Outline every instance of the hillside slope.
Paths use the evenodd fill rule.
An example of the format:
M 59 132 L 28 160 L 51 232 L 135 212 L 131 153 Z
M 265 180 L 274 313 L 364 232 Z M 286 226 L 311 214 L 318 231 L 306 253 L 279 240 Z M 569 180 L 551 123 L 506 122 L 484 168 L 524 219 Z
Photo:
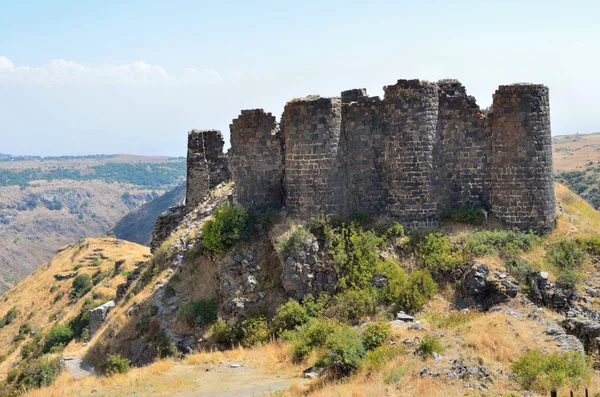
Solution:
M 182 184 L 149 202 L 143 205 L 126 215 L 113 226 L 109 232 L 113 234 L 118 238 L 137 243 L 142 245 L 149 246 L 152 240 L 152 233 L 157 217 L 169 208 L 175 206 L 184 198 L 186 190 L 186 185 Z
M 474 224 L 445 221 L 437 234 L 414 233 L 405 236 L 398 227 L 388 228 L 378 220 L 357 220 L 351 228 L 317 220 L 304 226 L 280 213 L 278 217 L 252 215 L 237 244 L 221 252 L 209 252 L 204 234 L 209 215 L 232 196 L 231 184 L 219 189 L 187 217 L 135 277 L 131 274 L 100 331 L 86 344 L 72 339 L 61 353 L 65 357 L 85 357 L 86 362 L 100 370 L 114 354 L 130 359 L 134 368 L 130 372 L 107 377 L 88 376 L 77 380 L 70 371 L 63 371 L 52 386 L 28 391 L 27 396 L 193 396 L 261 394 L 270 388 L 285 396 L 479 396 L 547 395 L 553 384 L 564 394 L 571 389 L 582 395 L 584 387 L 600 391 L 600 376 L 580 358 L 584 348 L 594 350 L 586 336 L 568 327 L 579 318 L 600 319 L 597 297 L 600 281 L 596 265 L 600 260 L 600 213 L 564 186 L 556 184 L 558 218 L 556 231 L 545 237 L 504 229 L 494 218 Z M 44 295 L 53 283 L 46 282 L 43 288 L 34 287 L 42 274 L 47 278 L 57 271 L 43 268 L 8 293 L 0 314 L 6 313 L 14 302 L 28 303 Z M 296 264 L 306 260 L 302 271 L 318 273 L 305 287 L 330 289 L 333 296 L 287 301 L 299 289 L 290 257 Z M 133 244 L 106 239 L 92 241 L 91 254 L 101 247 L 107 256 L 118 258 L 108 247 L 125 247 L 143 255 L 147 251 Z M 5 337 L 9 355 L 1 368 L 5 370 L 21 360 L 10 337 L 18 334 L 19 325 L 11 323 Z M 84 250 L 79 243 L 60 253 L 53 262 L 71 261 L 63 271 L 80 260 Z M 534 374 L 526 372 L 524 379 L 518 366 L 531 360 L 560 360 Z M 326 358 L 348 353 L 349 372 L 332 373 Z M 114 285 L 125 280 L 118 274 L 81 298 L 92 297 L 107 288 L 106 296 L 114 296 Z M 354 288 L 341 285 L 368 268 L 373 260 L 377 272 L 356 280 Z M 321 282 L 321 272 L 341 271 L 346 280 Z M 67 315 L 45 324 L 68 324 L 79 309 L 80 300 Z M 411 313 L 417 321 L 390 321 L 400 308 Z M 539 298 L 534 292 L 539 287 L 541 270 L 552 280 Z M 437 285 L 436 289 L 425 276 L 407 296 L 402 291 L 430 271 Z M 314 380 L 301 380 L 303 369 L 323 364 L 325 372 L 312 368 Z M 562 367 L 562 360 L 572 360 L 570 373 L 543 372 Z M 329 242 L 331 238 L 355 259 L 349 262 Z M 558 286 L 565 275 L 578 275 L 570 287 Z M 390 323 L 390 333 L 380 337 L 366 322 L 382 330 Z M 311 267 L 309 258 L 317 248 L 318 269 Z M 365 340 L 382 345 L 365 353 Z M 360 267 L 338 268 L 336 263 L 361 263 Z M 324 236 L 303 240 L 322 227 Z M 28 300 L 18 297 L 26 291 L 37 296 Z M 184 263 L 178 267 L 176 255 L 185 253 Z M 402 300 L 385 301 L 399 292 Z M 38 342 L 38 348 L 46 343 L 47 335 Z M 566 273 L 561 262 L 573 267 Z M 565 248 L 574 255 L 561 256 Z M 45 359 L 40 354 L 32 363 Z M 545 300 L 550 292 L 556 299 Z M 67 289 L 69 281 L 58 288 Z
M 54 255 L 57 248 L 85 237 L 101 235 L 125 215 L 141 205 L 154 199 L 181 181 L 184 173 L 184 163 L 180 160 L 171 160 L 165 157 L 151 157 L 120 155 L 100 156 L 45 158 L 7 158 L 0 161 L 0 294 L 5 291 Z

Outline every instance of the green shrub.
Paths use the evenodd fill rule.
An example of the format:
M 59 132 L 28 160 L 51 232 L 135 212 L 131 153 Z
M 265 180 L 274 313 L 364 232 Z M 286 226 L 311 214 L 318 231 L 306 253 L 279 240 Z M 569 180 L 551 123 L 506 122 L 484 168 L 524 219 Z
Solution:
M 59 358 L 42 358 L 32 363 L 20 374 L 18 383 L 26 388 L 38 388 L 50 386 L 56 379 L 62 370 L 62 366 Z
M 366 369 L 369 373 L 377 371 L 386 365 L 391 360 L 399 355 L 404 353 L 402 347 L 395 345 L 389 345 L 385 346 L 381 346 L 377 347 L 373 350 L 367 351 L 367 359 L 365 364 Z
M 91 266 L 96 267 L 98 267 L 104 262 L 98 258 L 96 258 L 96 260 L 95 258 L 91 264 Z
M 376 267 L 375 274 L 386 278 L 387 280 L 385 286 L 379 290 L 379 296 L 382 301 L 386 303 L 396 303 L 399 299 L 406 287 L 407 283 L 407 277 L 404 271 L 397 262 L 391 259 L 387 259 L 378 262 Z
M 498 254 L 505 258 L 513 257 L 520 253 L 530 250 L 540 239 L 534 232 L 523 232 L 516 229 L 506 230 L 480 231 L 472 234 L 467 238 L 465 250 L 468 254 L 478 257 L 487 255 Z
M 435 353 L 442 354 L 444 350 L 440 337 L 436 335 L 428 334 L 423 337 L 423 338 L 419 345 L 419 349 L 420 353 L 423 357 L 431 357 L 435 351 Z
M 530 350 L 510 365 L 517 382 L 526 390 L 532 390 L 541 393 L 546 393 L 552 390 L 565 386 L 573 388 L 577 388 L 589 379 L 591 372 L 590 366 L 585 357 L 580 354 L 575 352 L 565 353 L 543 353 L 537 350 Z
M 52 348 L 59 347 L 57 348 L 63 347 L 69 343 L 73 338 L 73 333 L 71 329 L 68 325 L 54 325 L 50 330 L 46 338 L 42 351 L 43 354 L 50 352 Z
M 365 350 L 369 351 L 381 346 L 388 340 L 391 335 L 391 325 L 387 323 L 371 323 L 366 326 L 362 334 L 363 345 Z
M 578 268 L 582 263 L 584 259 L 585 253 L 575 241 L 562 239 L 550 244 L 548 248 L 544 259 L 546 263 L 558 269 L 563 270 L 567 269 L 572 270 Z
M 84 264 L 80 263 L 76 265 L 73 268 L 74 271 L 76 271 L 85 266 Z
M 378 248 L 385 242 L 385 238 L 378 236 L 371 230 L 365 231 L 353 224 L 347 225 L 343 224 L 338 227 L 334 228 L 328 223 L 324 223 L 322 231 L 324 236 L 326 252 L 331 256 L 334 265 L 340 274 L 339 286 L 343 289 L 358 288 L 363 288 L 371 285 L 374 270 L 379 259 Z
M 398 384 L 406 373 L 406 371 L 404 367 L 394 367 L 394 368 L 384 374 L 384 378 L 383 379 L 385 384 L 387 385 Z
M 305 296 L 302 301 L 302 305 L 305 309 L 308 316 L 313 317 L 317 317 L 321 315 L 324 311 L 327 304 L 330 299 L 329 295 L 325 293 L 321 293 L 316 299 L 311 293 Z
M 313 350 L 313 348 L 312 348 L 301 341 L 300 341 L 293 344 L 292 355 L 292 360 L 297 363 L 306 360 Z
M 581 281 L 582 275 L 578 272 L 573 270 L 567 269 L 559 271 L 556 283 L 559 288 L 570 290 L 574 289 Z
M 72 284 L 72 291 L 71 295 L 73 298 L 77 298 L 85 294 L 92 288 L 92 284 L 90 275 L 86 274 L 81 274 L 76 276 Z
M 215 297 L 213 299 L 190 302 L 179 309 L 178 314 L 179 318 L 183 319 L 191 326 L 198 324 L 211 324 L 217 321 L 218 303 Z
M 164 299 L 168 299 L 176 295 L 176 290 L 174 286 L 169 282 L 166 286 L 164 292 Z
M 332 304 L 326 311 L 331 317 L 339 319 L 341 321 L 348 321 L 351 323 L 356 323 L 360 320 L 374 313 L 377 306 L 377 302 L 376 298 L 377 292 L 372 286 L 371 288 L 357 289 L 348 290 L 336 295 L 332 299 Z
M 282 334 L 283 339 L 293 343 L 293 356 L 296 361 L 303 361 L 313 350 L 324 346 L 329 335 L 340 329 L 340 325 L 336 322 L 328 319 L 311 319 L 308 323 L 302 326 L 298 327 L 293 331 L 287 331 Z
M 115 354 L 116 355 L 109 355 L 102 365 L 102 368 L 105 374 L 110 375 L 118 373 L 126 373 L 130 370 L 130 366 L 131 362 L 130 360 L 119 355 Z
M 267 342 L 270 336 L 270 330 L 266 319 L 262 316 L 257 316 L 242 321 L 237 325 L 235 333 L 236 335 L 236 339 L 245 347 L 250 347 Z
M 299 226 L 294 230 L 290 233 L 289 237 L 282 236 L 277 239 L 276 246 L 276 250 L 281 256 L 285 257 L 295 252 L 298 252 L 304 250 L 306 246 L 314 237 L 308 230 L 301 226 Z
M 441 214 L 441 219 L 454 222 L 478 225 L 482 224 L 485 218 L 483 211 L 480 209 L 472 209 L 465 208 L 461 209 L 455 209 L 445 212 Z
M 21 358 L 23 359 L 27 359 L 34 356 L 34 352 L 36 351 L 37 345 L 36 341 L 34 340 L 30 340 L 22 346 L 20 353 Z
M 344 377 L 350 375 L 358 370 L 361 366 L 366 354 L 360 335 L 356 331 L 346 327 L 335 332 L 327 338 L 326 346 L 326 352 L 320 356 L 316 364 L 318 367 L 323 368 L 330 374 L 335 377 Z
M 2 328 L 12 323 L 16 318 L 18 313 L 16 307 L 12 307 L 14 308 L 9 309 L 7 313 L 0 320 L 0 328 Z
M 272 327 L 275 333 L 279 333 L 284 330 L 291 330 L 308 322 L 310 318 L 307 313 L 306 309 L 297 301 L 290 298 L 287 302 L 281 305 L 276 309 L 276 313 L 272 320 Z
M 206 223 L 203 229 L 202 236 L 202 240 L 204 247 L 214 252 L 222 252 L 229 248 L 239 241 L 242 233 L 246 225 L 246 221 L 248 214 L 246 210 L 240 205 L 227 203 L 219 208 L 216 212 L 214 218 Z
M 214 324 L 212 328 L 212 336 L 215 342 L 222 344 L 231 344 L 232 334 L 230 327 L 227 324 L 225 320 L 219 318 Z
M 415 312 L 421 309 L 438 291 L 438 286 L 432 278 L 428 270 L 415 270 L 408 275 L 405 288 L 401 292 L 398 302 L 399 306 L 404 310 L 410 312 Z
M 537 271 L 533 264 L 526 260 L 516 256 L 514 257 L 508 258 L 505 260 L 505 264 L 508 271 L 514 278 L 522 282 L 527 282 L 530 278 L 533 273 Z
M 403 226 L 403 225 L 396 221 L 394 221 L 386 230 L 386 235 L 389 237 L 400 238 L 404 236 L 405 234 L 405 230 Z
M 73 333 L 73 338 L 81 339 L 85 339 L 83 335 L 87 332 L 89 336 L 89 328 L 90 316 L 89 311 L 94 309 L 108 301 L 102 300 L 95 301 L 90 298 L 86 298 L 79 313 L 74 319 L 69 322 L 69 327 Z
M 155 357 L 163 358 L 170 357 L 180 357 L 181 353 L 174 342 L 168 337 L 164 330 L 162 330 L 153 337 L 151 341 L 155 351 Z
M 600 238 L 595 236 L 590 236 L 586 237 L 577 238 L 576 241 L 579 246 L 589 254 L 595 256 L 600 256 Z
M 453 270 L 458 266 L 465 262 L 461 251 L 452 251 L 450 241 L 448 237 L 441 233 L 431 233 L 424 237 L 417 245 L 416 253 L 420 263 L 433 273 L 447 272 Z

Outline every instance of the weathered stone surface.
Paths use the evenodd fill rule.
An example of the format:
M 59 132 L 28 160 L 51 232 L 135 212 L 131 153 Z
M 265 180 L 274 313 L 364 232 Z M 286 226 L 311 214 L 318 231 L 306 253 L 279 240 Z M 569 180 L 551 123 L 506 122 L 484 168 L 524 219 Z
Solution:
M 313 96 L 293 100 L 287 103 L 279 126 L 273 116 L 261 109 L 245 111 L 231 123 L 231 141 L 230 164 L 237 187 L 236 197 L 241 204 L 251 209 L 286 208 L 292 216 L 306 218 L 319 213 L 347 216 L 359 212 L 396 219 L 409 228 L 438 226 L 440 212 L 460 208 L 483 208 L 510 226 L 545 232 L 553 228 L 555 219 L 548 95 L 547 86 L 529 84 L 499 86 L 490 111 L 482 111 L 460 82 L 453 80 L 442 80 L 437 83 L 415 80 L 399 80 L 396 84 L 384 87 L 385 98 L 369 97 L 364 88 L 343 91 L 340 98 L 324 98 Z M 194 131 L 190 133 L 188 149 L 188 206 L 196 206 L 217 180 L 223 180 L 227 173 L 223 166 L 222 139 L 218 131 Z
M 170 208 L 162 214 L 157 217 L 152 235 L 151 250 L 153 252 L 164 242 L 183 220 L 188 211 L 188 207 L 184 206 L 177 206 Z
M 563 291 L 550 282 L 548 280 L 548 276 L 547 272 L 538 272 L 531 276 L 530 293 L 532 301 L 541 306 L 545 306 L 559 312 L 567 312 L 572 306 L 572 302 L 575 297 L 574 293 L 571 291 Z
M 491 278 L 488 266 L 480 262 L 474 261 L 470 269 L 465 272 L 462 281 L 462 288 L 469 302 L 474 304 L 478 310 L 485 311 L 500 303 L 507 302 L 518 294 L 518 285 L 513 281 L 507 279 L 501 275 L 495 278 Z
M 110 301 L 94 309 L 90 310 L 89 315 L 90 316 L 89 329 L 90 336 L 92 336 L 99 330 L 103 323 L 109 310 L 115 306 L 115 301 Z
M 238 118 L 234 119 L 230 126 L 231 136 L 230 168 L 236 187 L 236 200 L 246 208 L 255 209 L 280 208 L 283 204 L 283 150 L 279 127 L 275 118 L 270 113 L 266 113 L 261 109 L 255 110 L 244 110 Z
M 515 84 L 506 86 L 500 86 L 494 96 L 490 117 L 492 129 L 491 206 L 494 215 L 509 225 L 545 232 L 554 229 L 555 209 L 554 183 L 552 172 L 552 158 L 548 88 L 542 85 L 530 84 Z
M 600 353 L 600 321 L 584 320 L 569 318 L 562 321 L 561 325 L 569 335 L 575 335 L 583 344 L 584 348 L 587 353 Z
M 209 190 L 215 187 L 220 183 L 229 179 L 229 172 L 227 166 L 227 160 L 223 153 L 224 140 L 220 131 L 212 130 L 192 130 L 188 134 L 187 173 L 186 206 L 193 209 L 204 200 Z

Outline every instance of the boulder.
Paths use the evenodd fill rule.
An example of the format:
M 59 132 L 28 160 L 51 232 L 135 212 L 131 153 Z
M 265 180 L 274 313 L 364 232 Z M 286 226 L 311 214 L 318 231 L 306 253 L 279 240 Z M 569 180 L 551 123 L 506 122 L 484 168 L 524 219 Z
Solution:
M 110 301 L 94 309 L 90 310 L 89 315 L 90 313 L 90 317 L 89 330 L 90 336 L 92 336 L 99 330 L 103 323 L 106 317 L 108 312 L 111 308 L 115 307 L 115 301 Z
M 586 352 L 590 354 L 595 353 L 600 353 L 600 322 L 591 320 L 585 320 L 569 318 L 562 321 L 561 325 L 565 330 L 567 334 L 575 336 L 581 341 Z
M 487 265 L 477 261 L 473 261 L 470 268 L 464 272 L 462 279 L 462 289 L 468 303 L 473 304 L 479 311 L 487 311 L 492 307 L 500 303 L 507 302 L 517 295 L 519 288 L 517 282 L 504 277 L 498 276 L 494 279 L 490 277 L 489 269 Z
M 555 286 L 554 284 L 548 281 L 548 272 L 537 272 L 532 275 L 530 285 L 530 293 L 532 301 L 538 305 L 547 307 L 555 311 L 566 313 L 572 306 L 572 302 L 576 297 L 574 291 L 564 291 Z

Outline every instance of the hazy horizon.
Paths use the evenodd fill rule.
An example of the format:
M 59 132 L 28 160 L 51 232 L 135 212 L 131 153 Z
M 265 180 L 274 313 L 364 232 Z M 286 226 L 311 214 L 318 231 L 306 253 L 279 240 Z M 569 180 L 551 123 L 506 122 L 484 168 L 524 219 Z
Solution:
M 600 4 L 592 1 L 508 1 L 497 3 L 464 0 L 459 2 L 423 1 L 417 5 L 402 2 L 308 1 L 290 4 L 273 1 L 210 3 L 187 1 L 144 1 L 88 3 L 35 1 L 0 4 L 0 153 L 49 156 L 128 153 L 142 155 L 185 156 L 187 132 L 192 129 L 220 129 L 228 142 L 229 124 L 243 109 L 262 108 L 279 118 L 287 100 L 308 95 L 337 96 L 345 89 L 367 88 L 369 95 L 383 95 L 383 87 L 405 77 L 434 81 L 445 78 L 458 78 L 482 109 L 490 105 L 496 86 L 518 82 L 544 83 L 550 87 L 552 135 L 600 132 L 600 122 L 595 114 L 600 81 L 597 71 L 600 57 L 594 49 L 600 47 L 600 30 L 594 18 L 600 13 Z

